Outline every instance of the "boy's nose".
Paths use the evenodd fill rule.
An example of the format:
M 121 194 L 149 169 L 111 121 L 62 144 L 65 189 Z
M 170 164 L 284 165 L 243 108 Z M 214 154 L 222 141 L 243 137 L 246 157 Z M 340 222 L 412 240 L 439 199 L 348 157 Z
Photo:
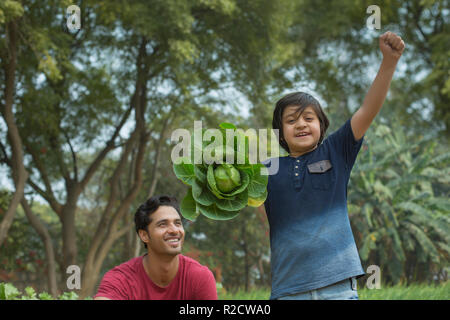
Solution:
M 296 121 L 295 126 L 297 128 L 304 128 L 306 123 L 302 118 L 301 120 L 301 117 Z

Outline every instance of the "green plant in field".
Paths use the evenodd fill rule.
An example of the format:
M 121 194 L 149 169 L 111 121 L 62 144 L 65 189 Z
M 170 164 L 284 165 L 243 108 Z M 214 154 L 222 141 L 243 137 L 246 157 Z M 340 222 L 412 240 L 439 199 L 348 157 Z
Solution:
M 78 299 L 78 295 L 74 292 L 65 292 L 57 298 L 59 299 L 57 300 L 76 300 Z
M 25 287 L 25 294 L 22 294 L 13 284 L 9 283 L 0 283 L 0 300 L 78 300 L 78 295 L 74 292 L 65 292 L 56 299 L 48 293 L 44 292 L 37 294 L 33 287 Z M 84 300 L 92 299 L 90 297 Z
M 21 294 L 17 288 L 15 288 L 12 284 L 8 283 L 0 283 L 0 300 L 13 300 L 18 296 Z
M 359 165 L 353 170 L 351 190 L 349 197 L 351 221 L 356 230 L 355 235 L 358 245 L 361 259 L 369 264 L 376 264 L 382 267 L 382 275 L 394 283 L 401 281 L 423 281 L 447 267 L 450 253 L 450 216 L 449 186 L 450 182 L 450 152 L 436 152 L 437 144 L 432 138 L 408 139 L 400 128 L 391 129 L 383 125 L 378 125 L 375 131 L 368 134 L 369 147 L 364 145 L 358 161 Z
M 222 139 L 208 143 L 203 141 L 198 145 L 194 138 L 191 144 L 191 158 L 183 157 L 178 163 L 174 163 L 173 168 L 176 176 L 184 183 L 191 186 L 181 203 L 181 212 L 186 219 L 195 220 L 200 213 L 211 219 L 218 220 L 226 220 L 235 218 L 244 207 L 249 206 L 258 207 L 264 202 L 267 196 L 267 186 L 268 178 L 266 173 L 261 173 L 267 169 L 263 164 L 250 164 L 248 153 L 249 138 L 233 125 L 228 123 L 222 123 L 217 131 Z M 194 164 L 194 155 L 196 153 L 205 155 L 200 164 Z M 235 134 L 231 142 L 226 140 L 226 130 L 230 130 Z

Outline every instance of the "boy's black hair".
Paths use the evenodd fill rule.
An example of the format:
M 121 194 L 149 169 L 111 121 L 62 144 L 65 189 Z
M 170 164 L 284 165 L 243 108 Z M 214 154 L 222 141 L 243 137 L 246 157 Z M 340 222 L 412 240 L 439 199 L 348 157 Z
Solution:
M 170 206 L 174 208 L 180 216 L 181 219 L 182 217 L 177 199 L 174 197 L 166 195 L 160 195 L 158 196 L 154 196 L 150 198 L 144 203 L 140 205 L 135 214 L 135 228 L 138 235 L 139 235 L 139 230 L 144 230 L 148 233 L 148 226 L 152 221 L 150 215 L 156 211 L 160 206 Z M 147 246 L 144 242 L 144 247 L 147 248 Z
M 289 94 L 288 94 L 277 101 L 273 115 L 272 127 L 279 130 L 279 136 L 278 134 L 279 143 L 282 147 L 284 149 L 289 153 L 289 148 L 284 138 L 283 131 L 283 125 L 282 118 L 284 110 L 289 106 L 298 106 L 297 112 L 299 117 L 307 106 L 312 107 L 319 119 L 321 135 L 317 145 L 320 145 L 324 138 L 327 129 L 329 125 L 329 121 L 322 109 L 319 102 L 312 96 L 310 94 L 302 92 L 294 92 Z

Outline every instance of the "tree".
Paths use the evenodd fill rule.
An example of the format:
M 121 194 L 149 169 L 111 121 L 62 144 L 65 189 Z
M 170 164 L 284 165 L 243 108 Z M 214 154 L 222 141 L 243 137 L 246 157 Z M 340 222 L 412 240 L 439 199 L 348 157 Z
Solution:
M 26 181 L 28 177 L 28 174 L 23 163 L 23 157 L 22 142 L 14 116 L 13 107 L 16 90 L 16 79 L 17 59 L 19 48 L 19 35 L 18 24 L 20 19 L 23 14 L 23 8 L 18 1 L 10 1 L 0 5 L 0 30 L 5 31 L 6 37 L 0 39 L 0 55 L 2 71 L 1 78 L 4 82 L 1 99 L 5 102 L 0 104 L 0 110 L 7 127 L 7 133 L 10 149 L 11 147 L 11 156 L 8 156 L 5 145 L 0 140 L 0 145 L 3 155 L 0 159 L 11 167 L 11 175 L 16 189 L 8 208 L 0 223 L 0 246 L 6 237 L 13 220 L 15 212 L 23 196 Z
M 387 282 L 391 283 L 432 280 L 433 276 L 439 274 L 447 265 L 450 253 L 448 245 L 450 221 L 448 215 L 450 211 L 449 190 L 449 161 L 450 153 L 439 150 L 432 136 L 426 137 L 406 136 L 396 124 L 391 123 L 392 129 L 382 124 L 378 125 L 369 132 L 361 154 L 357 160 L 358 164 L 352 173 L 349 197 L 351 221 L 362 260 L 369 264 L 379 265 Z
M 387 30 L 397 32 L 405 42 L 406 48 L 395 75 L 392 87 L 398 86 L 397 98 L 398 102 L 390 109 L 406 127 L 413 123 L 421 126 L 421 130 L 441 132 L 448 141 L 450 115 L 447 111 L 450 99 L 448 65 L 450 48 L 448 14 L 443 0 L 430 1 L 412 0 L 399 2 L 383 1 L 377 3 L 381 11 L 381 29 L 372 31 L 366 27 L 366 19 L 370 16 L 365 12 L 369 4 L 363 1 L 294 1 L 292 10 L 296 13 L 286 29 L 287 36 L 296 53 L 288 60 L 283 70 L 290 73 L 290 86 L 287 82 L 283 90 L 296 90 L 300 87 L 316 92 L 329 113 L 333 114 L 339 123 L 349 118 L 353 111 L 360 106 L 371 81 L 372 69 L 379 65 L 381 57 L 378 47 L 378 37 Z M 275 102 L 282 92 L 274 89 L 272 95 Z
M 180 193 L 184 191 L 173 175 L 170 159 L 171 146 L 168 138 L 172 129 L 182 127 L 191 128 L 193 120 L 203 120 L 214 128 L 222 118 L 241 120 L 239 104 L 228 113 L 222 110 L 232 105 L 227 90 L 236 89 L 252 106 L 252 117 L 244 122 L 255 127 L 269 127 L 274 100 L 284 92 L 305 84 L 324 98 L 330 115 L 337 123 L 347 119 L 362 98 L 368 81 L 367 66 L 377 59 L 376 41 L 367 34 L 364 22 L 366 3 L 350 1 L 332 3 L 321 1 L 259 1 L 217 0 L 213 1 L 141 0 L 124 5 L 122 1 L 81 1 L 81 30 L 67 31 L 64 13 L 70 1 L 9 1 L 0 3 L 0 28 L 6 36 L 0 38 L 4 110 L 8 112 L 7 132 L 0 131 L 2 141 L 0 158 L 8 164 L 18 193 L 8 212 L 21 201 L 24 208 L 36 194 L 47 202 L 60 221 L 61 234 L 52 235 L 61 275 L 69 264 L 83 265 L 83 295 L 91 294 L 108 253 L 116 253 L 114 244 L 126 234 L 133 255 L 140 250 L 128 213 L 142 200 L 155 192 Z M 411 1 L 393 4 L 386 2 L 381 5 L 383 26 L 393 27 L 398 23 L 411 54 L 404 59 L 411 67 L 392 83 L 391 108 L 381 110 L 380 119 L 398 118 L 408 136 L 421 127 L 434 132 L 444 132 L 448 91 L 444 71 L 448 58 L 446 13 L 442 9 L 442 1 Z M 249 212 L 249 225 L 232 226 L 245 243 L 229 242 L 232 248 L 222 266 L 225 282 L 236 284 L 243 279 L 248 288 L 254 278 L 251 269 L 258 265 L 260 275 L 265 272 L 264 251 L 251 237 L 259 239 L 260 233 L 252 229 L 256 218 Z M 92 209 L 94 224 L 89 227 L 96 232 L 92 237 L 80 231 L 80 216 Z M 17 63 L 4 55 L 15 45 L 9 40 L 17 27 Z M 2 137 L 14 132 L 15 124 L 25 151 L 24 159 L 20 161 L 20 143 Z M 424 119 L 417 105 L 428 103 L 432 101 L 429 108 L 435 120 Z M 30 174 L 24 199 L 20 194 L 23 168 Z M 35 224 L 45 242 L 50 243 L 44 229 Z M 421 71 L 427 75 L 427 82 L 412 76 Z M 6 26 L 19 16 L 21 21 L 13 28 Z M 243 259 L 236 259 L 235 252 L 244 252 Z M 240 264 L 243 272 L 231 269 Z M 85 201 L 95 203 L 92 207 L 85 205 Z M 11 109 L 5 107 L 12 100 Z
M 287 12 L 284 6 L 267 1 L 251 4 L 235 1 L 221 1 L 206 3 L 202 1 L 184 2 L 173 1 L 155 2 L 138 1 L 125 7 L 118 1 L 85 1 L 81 3 L 82 28 L 73 34 L 60 26 L 65 24 L 64 14 L 67 3 L 49 1 L 37 4 L 31 0 L 22 2 L 25 12 L 20 30 L 24 44 L 18 70 L 21 81 L 21 88 L 16 116 L 25 148 L 27 167 L 31 174 L 28 184 L 38 195 L 47 201 L 62 223 L 62 250 L 60 270 L 78 262 L 76 215 L 80 198 L 92 178 L 113 149 L 121 153 L 111 177 L 109 200 L 103 214 L 114 219 L 102 219 L 85 262 L 83 275 L 86 280 L 84 294 L 88 293 L 109 247 L 130 228 L 121 224 L 122 218 L 138 195 L 143 182 L 142 171 L 143 161 L 151 131 L 165 116 L 167 103 L 161 101 L 175 95 L 179 101 L 193 106 L 219 100 L 209 95 L 210 90 L 221 90 L 234 83 L 244 84 L 246 93 L 259 86 L 262 75 L 259 66 L 268 66 L 267 61 L 275 62 L 274 57 L 282 58 L 283 48 L 275 42 L 281 31 L 280 25 L 271 23 L 272 18 L 282 21 L 279 14 Z M 120 206 L 113 199 L 130 156 L 133 160 L 133 178 Z M 80 151 L 90 149 L 96 153 L 95 157 L 80 157 Z M 116 69 L 110 62 L 118 58 L 123 65 Z M 171 94 L 162 91 L 157 87 L 163 84 L 171 89 Z M 121 130 L 135 126 L 128 135 Z M 247 30 L 245 39 L 240 36 L 243 27 Z M 105 53 L 109 53 L 109 61 L 102 61 Z M 101 224 L 109 220 L 108 230 Z M 248 15 L 253 9 L 259 15 Z

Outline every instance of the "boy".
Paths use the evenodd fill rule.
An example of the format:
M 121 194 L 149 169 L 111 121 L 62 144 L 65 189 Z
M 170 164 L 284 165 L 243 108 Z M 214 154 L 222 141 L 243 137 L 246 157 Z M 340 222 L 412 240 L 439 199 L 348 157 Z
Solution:
M 358 299 L 356 287 L 356 278 L 364 274 L 348 218 L 347 199 L 347 186 L 351 171 L 362 143 L 364 135 L 383 104 L 398 61 L 405 47 L 403 40 L 393 32 L 387 32 L 378 39 L 383 58 L 379 71 L 361 106 L 351 118 L 339 129 L 323 141 L 329 122 L 318 101 L 308 94 L 298 92 L 287 95 L 277 102 L 273 119 L 273 129 L 279 129 L 279 143 L 290 155 L 279 159 L 279 172 L 269 176 L 267 200 L 260 209 L 266 212 L 270 227 L 272 282 L 271 299 Z

